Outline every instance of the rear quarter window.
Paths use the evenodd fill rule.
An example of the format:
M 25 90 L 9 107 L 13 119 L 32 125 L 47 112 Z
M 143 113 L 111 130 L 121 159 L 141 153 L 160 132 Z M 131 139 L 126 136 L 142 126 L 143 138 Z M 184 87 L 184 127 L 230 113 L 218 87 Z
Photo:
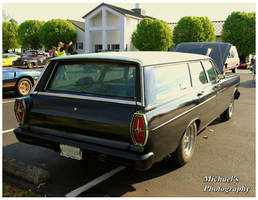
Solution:
M 145 79 L 146 97 L 147 104 L 152 104 L 157 103 L 160 101 L 164 101 L 172 99 L 178 97 L 186 92 L 191 86 L 189 72 L 188 68 L 186 63 L 181 63 L 179 64 L 174 64 L 158 67 L 146 67 L 145 70 Z

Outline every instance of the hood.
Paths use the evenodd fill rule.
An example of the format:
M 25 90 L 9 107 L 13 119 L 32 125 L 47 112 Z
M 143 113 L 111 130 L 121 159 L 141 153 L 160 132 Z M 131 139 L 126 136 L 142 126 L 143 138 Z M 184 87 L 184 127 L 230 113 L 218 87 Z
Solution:
M 188 42 L 186 43 L 181 43 L 176 46 L 175 50 L 176 52 L 193 53 L 205 55 L 210 56 L 214 61 L 215 62 L 220 73 L 223 73 L 226 60 L 229 54 L 229 51 L 232 45 L 233 44 L 228 43 L 216 42 Z

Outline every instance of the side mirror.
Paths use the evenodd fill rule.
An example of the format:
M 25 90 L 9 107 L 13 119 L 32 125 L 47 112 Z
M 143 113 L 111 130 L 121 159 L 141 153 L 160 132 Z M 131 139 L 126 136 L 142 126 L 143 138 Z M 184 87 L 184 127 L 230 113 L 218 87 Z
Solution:
M 220 80 L 225 78 L 225 75 L 223 74 L 218 74 L 218 79 Z

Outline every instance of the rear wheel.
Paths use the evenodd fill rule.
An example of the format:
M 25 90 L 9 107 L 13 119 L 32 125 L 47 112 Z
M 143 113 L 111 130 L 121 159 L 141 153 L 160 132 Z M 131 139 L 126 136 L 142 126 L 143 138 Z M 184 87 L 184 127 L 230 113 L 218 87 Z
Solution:
M 19 95 L 20 96 L 24 96 L 28 95 L 31 90 L 32 86 L 32 85 L 31 81 L 27 78 L 23 78 L 21 79 L 20 79 L 16 86 L 16 90 Z
M 176 163 L 182 166 L 183 165 L 190 161 L 193 155 L 196 143 L 197 129 L 196 123 L 195 122 L 188 126 L 180 141 L 180 143 L 175 153 L 176 159 Z
M 232 102 L 229 106 L 220 116 L 220 117 L 222 120 L 223 121 L 227 121 L 232 118 L 234 107 L 234 102 Z

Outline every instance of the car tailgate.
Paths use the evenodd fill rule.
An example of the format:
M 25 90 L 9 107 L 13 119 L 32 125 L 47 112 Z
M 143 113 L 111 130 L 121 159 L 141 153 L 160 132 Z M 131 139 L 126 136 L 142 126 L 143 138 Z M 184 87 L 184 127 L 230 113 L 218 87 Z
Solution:
M 32 104 L 30 105 L 30 109 L 27 122 L 29 126 L 35 126 L 47 128 L 55 130 L 59 130 L 68 134 L 74 133 L 113 140 L 130 142 L 130 122 L 136 110 L 136 105 L 131 103 L 126 103 L 125 101 L 109 102 L 102 99 L 96 99 L 94 100 L 86 97 L 82 98 L 76 96 L 69 97 L 48 95 L 44 94 L 38 94 L 36 95 L 31 95 Z

